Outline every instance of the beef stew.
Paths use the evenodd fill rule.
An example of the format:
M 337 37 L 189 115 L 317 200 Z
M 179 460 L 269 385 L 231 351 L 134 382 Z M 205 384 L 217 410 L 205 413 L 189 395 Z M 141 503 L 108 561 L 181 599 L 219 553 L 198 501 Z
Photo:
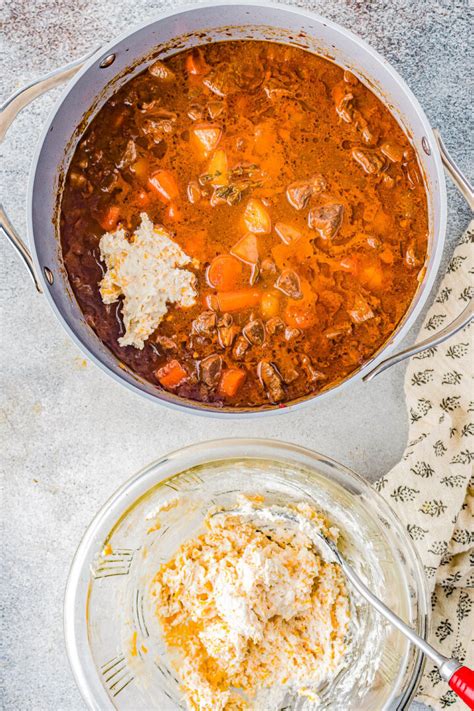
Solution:
M 423 273 L 427 247 L 428 221 L 425 189 L 414 150 L 392 114 L 363 82 L 326 59 L 295 47 L 261 41 L 230 41 L 210 44 L 152 62 L 148 69 L 126 83 L 99 111 L 78 144 L 67 175 L 61 203 L 61 241 L 64 261 L 72 287 L 88 323 L 119 359 L 141 377 L 180 396 L 214 405 L 246 407 L 286 403 L 330 388 L 350 376 L 386 342 L 409 307 Z M 186 270 L 193 273 L 195 300 L 189 295 L 185 306 L 170 297 L 166 315 L 140 345 L 120 345 L 124 335 L 124 292 L 112 295 L 105 304 L 102 284 L 107 265 L 101 245 L 104 233 L 134 242 L 144 215 L 187 256 Z

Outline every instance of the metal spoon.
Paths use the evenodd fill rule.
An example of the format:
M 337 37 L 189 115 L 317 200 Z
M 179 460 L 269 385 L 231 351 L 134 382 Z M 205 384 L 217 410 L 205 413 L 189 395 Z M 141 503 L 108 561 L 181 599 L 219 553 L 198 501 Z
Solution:
M 470 709 L 474 709 L 474 671 L 463 665 L 457 660 L 448 658 L 441 654 L 420 636 L 369 590 L 361 579 L 340 553 L 335 543 L 326 537 L 312 522 L 296 512 L 277 506 L 266 508 L 247 510 L 238 507 L 216 512 L 213 516 L 233 514 L 250 521 L 272 523 L 280 521 L 298 525 L 314 544 L 316 548 L 328 554 L 326 559 L 339 564 L 344 574 L 360 595 L 429 658 L 435 663 L 442 678 L 447 681 L 451 689 L 467 704 Z

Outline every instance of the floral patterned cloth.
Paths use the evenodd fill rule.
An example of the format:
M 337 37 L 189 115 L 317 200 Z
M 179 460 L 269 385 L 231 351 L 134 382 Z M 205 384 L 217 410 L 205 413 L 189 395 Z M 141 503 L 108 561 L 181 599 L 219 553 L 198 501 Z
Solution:
M 444 343 L 412 357 L 409 363 L 405 379 L 405 390 L 410 423 L 408 445 L 401 462 L 375 484 L 405 525 L 421 556 L 432 596 L 432 617 L 429 641 L 443 654 L 472 666 L 474 662 L 474 445 L 473 328 L 471 324 Z M 419 335 L 424 338 L 442 328 L 458 315 L 474 295 L 474 220 L 461 239 L 452 259 L 436 299 L 427 315 Z M 436 667 L 428 660 L 417 699 L 436 709 L 465 710 L 465 706 L 441 678 Z

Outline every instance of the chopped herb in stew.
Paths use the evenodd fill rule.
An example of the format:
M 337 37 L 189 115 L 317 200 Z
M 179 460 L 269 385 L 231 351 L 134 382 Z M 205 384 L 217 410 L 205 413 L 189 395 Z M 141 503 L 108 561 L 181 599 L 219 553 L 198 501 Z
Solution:
M 64 261 L 72 287 L 89 325 L 121 361 L 159 388 L 218 407 L 224 405 L 250 407 L 288 402 L 329 388 L 350 376 L 386 342 L 407 310 L 423 274 L 428 232 L 426 194 L 415 152 L 392 114 L 358 78 L 323 58 L 294 47 L 260 41 L 229 41 L 187 50 L 150 63 L 148 69 L 126 83 L 99 111 L 80 141 L 70 166 L 62 198 L 61 236 Z M 131 252 L 144 224 L 142 250 L 131 255 L 127 273 L 157 234 L 168 252 L 170 238 L 178 247 L 167 283 L 171 283 L 185 263 L 186 301 L 170 297 L 156 329 L 148 313 L 148 332 L 141 331 L 135 345 L 120 345 L 119 340 L 134 342 L 125 332 L 133 304 L 123 302 L 129 281 L 121 293 L 113 279 L 124 253 L 117 245 L 130 244 Z M 107 276 L 102 238 L 106 232 L 110 261 Z M 157 275 L 144 286 L 150 303 L 149 284 L 162 284 Z M 105 299 L 103 280 L 110 286 Z

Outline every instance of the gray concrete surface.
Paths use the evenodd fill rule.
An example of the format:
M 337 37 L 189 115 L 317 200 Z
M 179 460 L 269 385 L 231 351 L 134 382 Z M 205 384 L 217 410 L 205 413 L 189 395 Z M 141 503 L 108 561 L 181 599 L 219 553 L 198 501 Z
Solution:
M 402 387 L 404 368 L 400 365 L 368 386 L 363 384 L 299 413 L 256 421 L 223 422 L 178 414 L 145 401 L 123 389 L 86 360 L 66 336 L 9 246 L 2 240 L 1 300 L 2 400 L 1 404 L 3 484 L 2 507 L 3 529 L 2 619 L 3 695 L 0 705 L 9 711 L 78 711 L 84 707 L 69 670 L 62 637 L 62 598 L 70 560 L 88 522 L 112 491 L 135 471 L 163 453 L 193 442 L 232 434 L 274 437 L 296 442 L 332 455 L 372 480 L 385 472 L 398 460 L 404 448 L 407 426 Z M 299 2 L 354 30 L 388 58 L 414 90 L 433 125 L 441 129 L 446 142 L 464 170 L 468 169 L 469 124 L 469 11 L 467 2 L 456 0 L 389 1 L 315 0 Z M 5 0 L 1 9 L 3 28 L 0 51 L 1 100 L 28 81 L 111 39 L 114 35 L 178 3 L 145 0 Z M 25 234 L 25 193 L 32 154 L 42 126 L 58 92 L 43 97 L 21 114 L 2 147 L 1 199 L 21 234 Z M 468 219 L 468 208 L 449 183 L 448 244 L 444 264 Z

